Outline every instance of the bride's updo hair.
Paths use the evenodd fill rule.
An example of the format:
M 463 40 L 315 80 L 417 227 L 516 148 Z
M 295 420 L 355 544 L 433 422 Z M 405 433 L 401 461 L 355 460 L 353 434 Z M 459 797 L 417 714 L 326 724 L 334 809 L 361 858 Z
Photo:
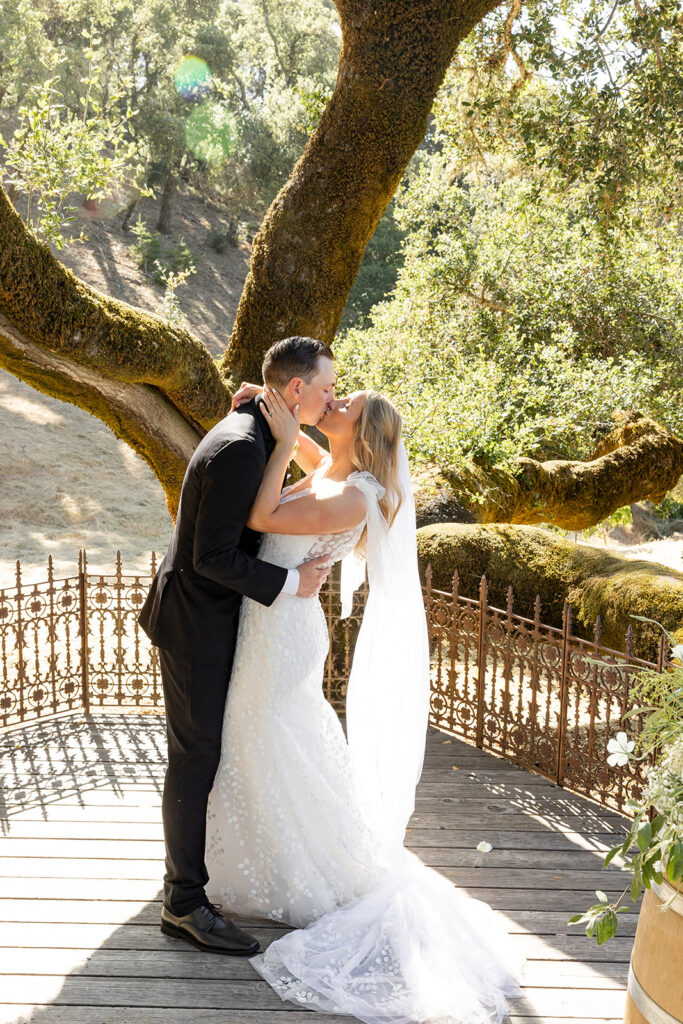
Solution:
M 356 422 L 354 438 L 351 448 L 351 461 L 356 469 L 370 472 L 385 489 L 385 494 L 379 503 L 386 522 L 391 525 L 401 505 L 402 496 L 399 484 L 398 456 L 402 432 L 402 421 L 399 413 L 391 401 L 376 391 L 369 390 L 362 412 Z

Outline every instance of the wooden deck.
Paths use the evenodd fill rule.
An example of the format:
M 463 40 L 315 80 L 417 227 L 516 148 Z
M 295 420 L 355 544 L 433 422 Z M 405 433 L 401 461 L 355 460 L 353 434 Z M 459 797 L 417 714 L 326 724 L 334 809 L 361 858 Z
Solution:
M 71 716 L 15 730 L 0 737 L 0 1024 L 280 1024 L 312 1022 L 312 1014 L 281 1002 L 245 961 L 203 954 L 162 934 L 158 928 L 163 848 L 159 809 L 166 748 L 161 717 L 119 714 Z M 613 897 L 623 891 L 625 875 L 615 866 L 602 870 L 603 852 L 622 831 L 626 820 L 489 754 L 432 730 L 408 841 L 412 849 L 470 895 L 487 901 L 500 915 L 525 959 L 524 996 L 512 1004 L 513 1023 L 622 1022 L 629 957 L 636 923 L 635 912 L 620 918 L 620 936 L 599 949 L 566 919 L 592 902 L 595 888 Z M 272 923 L 249 924 L 264 946 L 282 931 Z M 324 1024 L 349 1024 L 350 1017 L 320 1015 Z M 494 846 L 488 855 L 475 850 L 482 838 Z

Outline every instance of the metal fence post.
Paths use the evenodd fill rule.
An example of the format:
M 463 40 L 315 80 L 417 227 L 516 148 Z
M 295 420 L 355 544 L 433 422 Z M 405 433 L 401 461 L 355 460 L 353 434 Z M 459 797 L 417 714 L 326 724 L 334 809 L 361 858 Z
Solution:
M 428 646 L 430 658 L 433 652 L 432 635 L 432 567 L 430 562 L 427 566 L 425 576 L 424 599 L 426 622 L 428 637 Z
M 79 633 L 81 640 L 80 662 L 81 666 L 81 692 L 83 709 L 87 714 L 90 710 L 88 660 L 88 631 L 87 596 L 87 556 L 85 550 L 79 550 Z
M 559 731 L 555 778 L 556 784 L 562 786 L 564 774 L 569 688 L 568 672 L 569 666 L 569 651 L 571 634 L 572 618 L 571 606 L 565 600 L 563 610 L 563 621 L 561 661 L 560 698 Z
M 478 638 L 477 651 L 477 709 L 475 742 L 477 747 L 483 747 L 485 691 L 486 669 L 486 625 L 488 590 L 486 576 L 482 575 L 480 583 L 479 594 Z
M 17 629 L 16 633 L 17 643 L 17 666 L 19 686 L 19 693 L 18 704 L 20 721 L 24 721 L 26 716 L 25 697 L 26 667 L 24 659 L 24 626 L 22 612 L 22 583 L 21 564 L 17 560 L 16 565 L 16 613 Z

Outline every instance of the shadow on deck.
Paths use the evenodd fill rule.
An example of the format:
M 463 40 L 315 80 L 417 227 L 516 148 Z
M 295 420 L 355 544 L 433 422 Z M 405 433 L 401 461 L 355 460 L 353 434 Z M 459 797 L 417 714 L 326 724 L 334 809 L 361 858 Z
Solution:
M 164 720 L 160 716 L 115 713 L 92 716 L 74 715 L 13 730 L 0 738 L 0 1024 L 226 1024 L 267 1024 L 311 1021 L 310 1013 L 281 1002 L 245 961 L 203 954 L 160 933 L 158 926 L 163 853 L 160 806 L 165 758 Z M 628 965 L 636 922 L 635 912 L 620 919 L 620 935 L 599 950 L 579 929 L 567 927 L 567 917 L 594 902 L 594 889 L 603 889 L 611 900 L 623 891 L 625 877 L 616 865 L 601 869 L 604 852 L 624 830 L 626 819 L 457 739 L 430 729 L 424 769 L 406 845 L 471 896 L 486 901 L 498 912 L 525 960 L 524 996 L 511 1004 L 511 1022 L 621 1022 L 623 1014 Z M 264 947 L 283 930 L 272 922 L 248 923 Z M 352 1018 L 324 1015 L 326 1024 L 347 1024 Z M 493 844 L 489 854 L 475 850 L 481 839 Z

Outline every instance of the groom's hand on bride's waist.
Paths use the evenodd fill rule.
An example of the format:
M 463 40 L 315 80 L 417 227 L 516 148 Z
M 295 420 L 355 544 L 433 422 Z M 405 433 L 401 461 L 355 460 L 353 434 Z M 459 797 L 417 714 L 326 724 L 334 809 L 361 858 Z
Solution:
M 304 562 L 297 567 L 299 575 L 299 586 L 297 592 L 297 596 L 308 598 L 316 596 L 328 576 L 331 569 L 331 565 L 328 554 L 324 554 Z

